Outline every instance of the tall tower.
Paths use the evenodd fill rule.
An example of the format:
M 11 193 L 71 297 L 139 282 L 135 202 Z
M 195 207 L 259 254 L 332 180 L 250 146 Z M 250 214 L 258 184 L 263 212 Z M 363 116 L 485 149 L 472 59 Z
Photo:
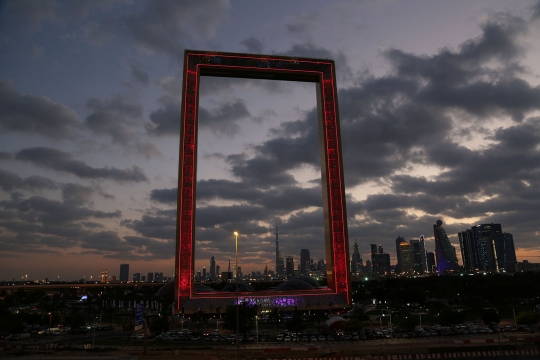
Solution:
M 421 256 L 423 273 L 426 273 L 428 270 L 427 263 L 427 259 L 425 245 L 425 240 L 424 235 L 420 235 L 420 244 Z
M 353 253 L 351 261 L 351 272 L 355 273 L 359 271 L 359 268 L 363 266 L 361 255 L 360 256 L 358 245 L 356 239 L 355 240 L 355 241 L 353 249 Z
M 443 273 L 447 271 L 456 270 L 459 268 L 458 261 L 456 255 L 455 249 L 450 242 L 446 233 L 442 226 L 442 222 L 439 218 L 433 226 L 434 230 L 435 244 L 437 263 L 438 272 Z
M 278 229 L 276 224 L 275 230 L 276 240 L 275 238 L 276 254 L 276 273 L 279 274 L 280 274 L 279 270 L 279 266 L 280 260 L 279 262 L 280 257 L 279 250 Z
M 211 256 L 210 261 L 210 279 L 213 280 L 216 278 L 216 265 L 214 256 Z
M 373 272 L 378 272 L 378 267 L 379 265 L 377 259 L 377 245 L 375 244 L 370 244 L 371 252 L 371 267 L 372 265 Z
M 395 242 L 396 246 L 396 264 L 394 270 L 395 268 L 395 273 L 401 273 L 401 256 L 400 252 L 401 248 L 401 243 L 405 242 L 405 238 L 400 235 L 396 238 Z
M 300 258 L 300 274 L 298 275 L 309 275 L 310 271 L 310 254 L 309 249 L 301 249 Z
M 120 267 L 120 281 L 125 282 L 127 282 L 129 278 L 129 264 L 121 264 Z
M 294 261 L 292 256 L 287 256 L 286 259 L 286 275 L 288 279 L 290 279 L 294 277 Z

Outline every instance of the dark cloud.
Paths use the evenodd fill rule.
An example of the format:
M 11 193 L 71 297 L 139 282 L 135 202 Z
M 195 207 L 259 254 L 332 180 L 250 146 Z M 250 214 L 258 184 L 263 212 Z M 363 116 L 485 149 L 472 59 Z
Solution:
M 134 120 L 141 117 L 142 113 L 142 106 L 127 99 L 127 98 L 118 95 L 117 97 L 105 100 L 100 100 L 93 98 L 88 100 L 86 106 L 93 112 L 85 118 L 85 125 L 89 128 L 96 134 L 110 136 L 114 142 L 126 145 L 133 137 L 133 133 L 129 127 L 135 124 Z
M 77 116 L 75 112 L 63 105 L 55 103 L 48 98 L 24 94 L 20 93 L 12 82 L 8 80 L 0 80 L 0 107 L 2 110 L 0 113 L 0 129 L 4 132 L 13 132 L 37 134 L 52 138 L 57 140 L 72 138 L 79 124 Z
M 149 77 L 148 73 L 134 64 L 131 64 L 130 67 L 131 74 L 135 79 L 143 84 L 148 84 L 149 82 Z
M 540 1 L 537 1 L 531 8 L 531 19 L 535 20 L 540 19 Z
M 288 32 L 294 35 L 297 35 L 305 33 L 315 24 L 320 20 L 321 16 L 319 13 L 309 14 L 304 13 L 295 16 L 286 24 L 286 28 Z
M 238 122 L 250 116 L 250 114 L 243 100 L 239 99 L 236 99 L 231 102 L 225 102 L 221 104 L 217 108 L 209 110 L 203 107 L 199 107 L 199 128 L 209 130 L 219 135 L 223 135 L 232 136 L 239 132 L 239 127 Z
M 65 184 L 62 188 L 62 197 L 64 202 L 80 206 L 91 202 L 91 197 L 94 192 L 94 190 L 86 186 L 80 184 L 76 184 L 71 183 Z
M 33 190 L 54 189 L 58 186 L 50 179 L 40 176 L 31 176 L 25 179 L 22 178 L 17 174 L 13 172 L 1 169 L 0 170 L 0 188 L 6 191 L 11 191 L 15 189 L 29 189 Z
M 262 53 L 263 49 L 263 43 L 258 39 L 254 37 L 250 37 L 241 41 L 241 44 L 246 47 L 247 51 L 250 53 L 254 53 L 258 54 Z
M 151 124 L 147 124 L 146 129 L 151 135 L 166 136 L 173 136 L 178 137 L 180 132 L 180 123 L 181 107 L 179 103 L 167 97 L 161 100 L 162 106 L 150 114 Z
M 21 150 L 15 153 L 15 159 L 22 161 L 28 161 L 33 163 L 38 166 L 49 168 L 60 172 L 64 172 L 73 174 L 81 178 L 113 180 L 119 182 L 136 182 L 147 181 L 147 178 L 142 169 L 133 165 L 131 169 L 103 168 L 95 168 L 88 165 L 83 161 L 79 160 L 73 160 L 71 154 L 55 149 L 43 147 L 35 147 Z
M 119 237 L 116 232 L 112 231 L 103 231 L 99 232 L 93 233 L 84 237 L 80 247 L 90 249 L 95 249 L 99 251 L 114 252 L 129 252 L 133 250 L 133 246 Z
M 182 61 L 185 46 L 194 38 L 201 38 L 208 39 L 214 36 L 216 28 L 225 18 L 228 5 L 227 1 L 221 0 L 212 0 L 201 2 L 194 2 L 186 0 L 180 1 L 169 1 L 159 0 L 147 3 L 146 7 L 139 13 L 131 16 L 126 21 L 126 26 L 129 34 L 140 47 L 148 51 L 169 56 Z
M 279 55 L 295 57 L 303 57 L 321 59 L 330 59 L 335 61 L 338 79 L 344 83 L 349 81 L 352 75 L 352 71 L 349 65 L 346 57 L 343 52 L 333 52 L 323 47 L 320 47 L 311 42 L 307 42 L 305 43 L 295 44 L 288 50 L 284 52 L 278 52 Z
M 161 214 L 155 216 L 147 214 L 142 216 L 141 220 L 122 220 L 121 224 L 124 226 L 134 230 L 146 237 L 170 240 L 175 239 L 176 223 L 176 212 L 167 215 Z

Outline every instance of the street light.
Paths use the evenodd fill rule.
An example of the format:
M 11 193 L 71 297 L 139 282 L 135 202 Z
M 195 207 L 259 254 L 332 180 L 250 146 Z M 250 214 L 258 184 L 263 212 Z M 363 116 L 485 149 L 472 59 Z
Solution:
M 238 275 L 238 238 L 239 234 L 236 230 L 234 233 L 236 241 L 236 264 L 235 268 L 236 274 L 236 324 L 236 335 L 237 355 L 237 360 L 239 359 L 239 301 L 238 286 L 239 282 Z
M 391 339 L 393 339 L 393 334 L 392 317 L 392 310 L 390 310 L 389 313 L 389 317 L 390 331 Z M 386 316 L 384 312 L 385 311 L 383 308 L 382 312 L 383 310 L 383 316 Z

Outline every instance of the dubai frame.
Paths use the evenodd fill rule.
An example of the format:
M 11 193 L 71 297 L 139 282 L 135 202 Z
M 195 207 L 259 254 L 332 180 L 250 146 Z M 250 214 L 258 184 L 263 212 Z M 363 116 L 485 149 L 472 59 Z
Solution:
M 341 143 L 335 74 L 335 64 L 333 60 L 288 57 L 186 50 L 184 56 L 184 71 L 180 135 L 175 271 L 176 313 L 185 310 L 222 308 L 235 303 L 236 293 L 205 293 L 195 292 L 194 279 L 196 184 L 198 117 L 199 85 L 201 76 L 280 80 L 316 83 L 317 98 L 323 203 L 327 273 L 327 288 L 305 291 L 246 293 L 239 294 L 241 301 L 253 302 L 266 307 L 303 307 L 320 308 L 342 305 L 350 305 L 351 299 L 347 222 Z

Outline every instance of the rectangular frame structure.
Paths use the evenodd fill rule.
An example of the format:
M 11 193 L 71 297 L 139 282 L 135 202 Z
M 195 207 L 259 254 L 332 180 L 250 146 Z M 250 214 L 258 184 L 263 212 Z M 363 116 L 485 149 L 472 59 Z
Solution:
M 200 76 L 207 76 L 312 82 L 317 84 L 317 102 L 319 118 L 319 137 L 321 157 L 321 175 L 322 181 L 328 290 L 312 290 L 305 292 L 294 291 L 287 294 L 297 296 L 318 296 L 334 298 L 339 297 L 341 303 L 351 304 L 347 221 L 345 203 L 345 194 L 335 75 L 335 65 L 334 60 L 285 57 L 185 50 L 180 136 L 177 218 L 175 280 L 177 298 L 176 307 L 177 312 L 191 300 L 206 298 L 237 298 L 235 293 L 203 294 L 195 292 L 193 283 L 195 244 L 195 199 L 197 155 L 199 82 Z M 266 297 L 287 295 L 282 292 L 270 293 L 262 294 L 242 294 L 251 298 L 259 296 Z

